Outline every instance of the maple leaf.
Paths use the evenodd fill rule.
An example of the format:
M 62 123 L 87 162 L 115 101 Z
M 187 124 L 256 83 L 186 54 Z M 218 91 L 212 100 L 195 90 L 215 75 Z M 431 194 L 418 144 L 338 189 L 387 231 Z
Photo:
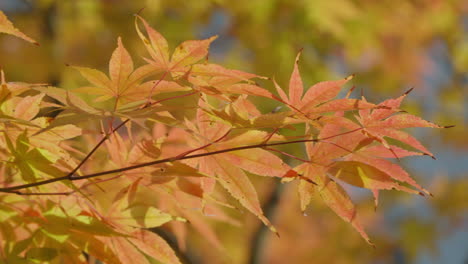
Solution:
M 104 101 L 115 98 L 117 107 L 124 103 L 147 99 L 156 94 L 165 92 L 184 91 L 189 89 L 184 87 L 175 82 L 163 80 L 141 83 L 144 79 L 156 73 L 151 65 L 144 65 L 134 70 L 133 61 L 128 52 L 123 45 L 119 36 L 117 48 L 114 51 L 109 62 L 109 78 L 103 73 L 94 69 L 83 67 L 74 67 L 94 86 L 90 87 L 83 87 L 75 89 L 75 91 L 98 95 L 100 96 L 94 101 Z
M 333 100 L 339 93 L 342 86 L 352 79 L 353 75 L 344 79 L 335 81 L 328 81 L 320 82 L 312 86 L 304 93 L 303 83 L 298 68 L 298 63 L 301 52 L 299 52 L 296 58 L 293 71 L 290 78 L 289 85 L 289 95 L 287 95 L 279 85 L 274 80 L 274 84 L 279 95 L 282 101 L 290 107 L 294 112 L 300 116 L 304 116 L 309 119 L 312 118 L 316 118 L 318 114 L 329 112 L 374 108 L 376 105 L 357 99 L 350 99 L 346 98 L 337 100 Z
M 271 128 L 276 129 L 289 126 L 289 125 L 301 123 L 301 120 L 291 117 L 291 114 L 287 112 L 279 112 L 262 114 L 250 100 L 248 100 L 247 95 L 244 94 L 235 99 L 234 101 L 228 104 L 224 108 L 218 109 L 211 108 L 203 110 L 213 118 L 219 121 L 230 125 L 233 127 L 241 129 L 245 129 L 249 128 L 258 130 Z M 272 135 L 272 140 L 285 140 L 285 138 L 279 137 L 275 134 Z
M 304 210 L 309 203 L 311 197 L 315 191 L 319 194 L 325 204 L 344 220 L 350 223 L 370 245 L 373 245 L 363 228 L 357 214 L 356 208 L 344 189 L 335 181 L 328 176 L 330 170 L 336 163 L 335 159 L 349 153 L 347 149 L 348 145 L 357 144 L 349 134 L 338 134 L 342 127 L 336 124 L 331 123 L 324 126 L 318 138 L 330 138 L 313 144 L 315 143 L 310 142 L 306 143 L 306 150 L 310 161 L 302 164 L 293 169 L 303 179 L 299 185 L 299 196 L 301 204 L 301 209 Z M 339 143 L 331 142 L 336 139 Z M 335 135 L 341 135 L 336 138 Z M 294 177 L 295 175 L 287 175 Z
M 432 195 L 430 192 L 422 187 L 400 166 L 388 160 L 390 158 L 400 158 L 408 156 L 421 155 L 421 153 L 408 151 L 395 146 L 390 146 L 390 150 L 382 145 L 368 144 L 354 151 L 345 157 L 342 162 L 337 162 L 329 172 L 333 174 L 338 178 L 353 185 L 370 189 L 373 193 L 375 201 L 375 208 L 378 204 L 378 191 L 384 189 L 393 189 L 421 195 L 425 194 Z M 405 183 L 413 187 L 418 190 L 411 189 L 400 184 Z
M 236 70 L 228 69 L 216 64 L 196 64 L 190 69 L 188 80 L 198 89 L 206 94 L 228 101 L 233 101 L 226 95 L 233 94 L 240 94 L 264 97 L 277 100 L 278 98 L 268 91 L 252 83 L 250 79 L 255 78 L 266 79 L 268 78 Z
M 263 149 L 252 149 L 244 151 L 242 150 L 229 153 L 222 153 L 215 156 L 210 156 L 199 158 L 196 162 L 200 171 L 205 174 L 215 178 L 224 188 L 246 208 L 254 214 L 274 232 L 277 231 L 263 214 L 255 189 L 243 170 L 256 174 L 268 176 L 281 176 L 290 168 L 276 156 Z M 268 137 L 268 133 L 260 131 L 249 131 L 237 134 L 235 132 L 232 137 L 226 137 L 231 129 L 231 126 L 210 119 L 210 116 L 200 109 L 197 112 L 196 124 L 186 121 L 187 127 L 193 131 L 195 137 L 189 142 L 197 150 L 202 152 L 213 151 L 234 147 L 238 147 L 240 142 L 243 144 L 255 143 L 261 143 Z M 209 192 L 213 189 L 214 182 L 210 181 L 205 185 L 201 185 L 205 192 Z M 199 106 L 207 106 L 201 100 Z
M 199 61 L 207 56 L 210 43 L 218 37 L 214 36 L 204 40 L 192 40 L 186 41 L 177 46 L 170 60 L 169 57 L 169 49 L 167 40 L 158 32 L 151 27 L 142 17 L 136 15 L 135 22 L 135 27 L 140 38 L 143 42 L 151 57 L 151 59 L 144 58 L 149 64 L 153 66 L 153 70 L 157 73 L 162 72 L 170 73 L 174 79 L 179 78 L 189 71 L 191 65 Z M 142 22 L 150 40 L 140 31 L 138 24 L 138 19 Z
M 35 40 L 29 37 L 16 28 L 14 26 L 8 19 L 4 13 L 0 10 L 0 32 L 7 33 L 5 34 L 10 34 L 23 39 L 36 45 L 39 45 Z
M 350 223 L 368 243 L 372 245 L 372 243 L 363 228 L 358 216 L 355 206 L 346 192 L 339 184 L 326 175 L 328 168 L 310 163 L 305 163 L 293 169 L 296 171 L 302 176 L 313 180 L 316 186 L 308 182 L 304 182 L 301 187 L 299 193 L 301 201 L 301 206 L 304 210 L 310 199 L 310 197 L 314 191 L 317 191 L 325 204 L 344 220 Z
M 378 109 L 364 109 L 359 111 L 359 116 L 356 117 L 363 128 L 363 133 L 370 138 L 378 141 L 384 145 L 387 149 L 391 150 L 390 143 L 384 138 L 386 137 L 395 139 L 403 143 L 420 151 L 425 155 L 435 158 L 433 154 L 428 150 L 415 138 L 406 132 L 405 132 L 400 129 L 416 127 L 445 128 L 449 127 L 440 126 L 413 115 L 401 112 L 399 108 L 402 101 L 409 93 L 412 89 L 397 98 L 387 100 L 377 105 L 382 107 Z
M 302 211 L 306 207 L 314 190 L 318 191 L 326 204 L 345 220 L 351 222 L 366 240 L 370 243 L 360 224 L 355 219 L 355 209 L 345 192 L 329 175 L 353 185 L 371 190 L 375 198 L 375 207 L 378 202 L 378 191 L 384 189 L 394 189 L 417 194 L 430 193 L 419 185 L 398 165 L 386 160 L 390 158 L 397 158 L 422 154 L 403 149 L 389 144 L 384 137 L 391 137 L 400 140 L 416 149 L 425 151 L 423 155 L 432 155 L 415 139 L 411 137 L 404 137 L 405 133 L 398 129 L 410 127 L 442 127 L 408 114 L 398 114 L 400 104 L 406 94 L 398 98 L 385 101 L 372 109 L 361 109 L 357 118 L 359 125 L 344 117 L 342 112 L 338 112 L 333 116 L 323 117 L 325 125 L 321 128 L 317 143 L 305 143 L 310 162 L 301 165 L 294 169 L 301 176 L 313 181 L 317 186 L 302 181 L 299 187 L 299 192 Z M 418 190 L 415 190 L 400 184 L 405 182 Z

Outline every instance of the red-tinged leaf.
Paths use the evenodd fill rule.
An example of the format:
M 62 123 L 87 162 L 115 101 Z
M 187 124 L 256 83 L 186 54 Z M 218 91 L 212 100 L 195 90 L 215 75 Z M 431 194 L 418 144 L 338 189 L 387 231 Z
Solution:
M 324 202 L 330 208 L 345 221 L 351 223 L 352 225 L 369 244 L 373 245 L 358 219 L 356 209 L 350 198 L 342 187 L 334 181 L 329 178 L 326 174 L 328 167 L 323 166 L 311 163 L 304 163 L 293 169 L 303 178 L 300 179 L 308 179 L 313 181 L 314 185 L 308 182 L 309 186 L 304 183 L 300 187 L 299 192 L 301 203 L 301 208 L 303 211 L 309 202 L 314 191 L 317 191 Z
M 214 191 L 216 184 L 216 179 L 214 178 L 202 178 L 201 181 L 201 187 L 203 191 L 203 197 L 211 195 Z M 210 168 L 213 166 L 211 166 L 212 164 L 208 162 L 209 160 L 210 159 L 205 159 L 201 161 L 200 160 L 199 168 L 200 172 L 205 173 L 208 175 L 210 175 L 214 174 L 214 169 Z
M 264 77 L 257 75 L 237 70 L 228 69 L 221 66 L 217 64 L 195 64 L 192 68 L 190 72 L 190 76 L 197 76 L 210 77 L 209 82 L 212 86 L 217 87 L 227 86 L 236 83 L 243 81 L 248 81 L 253 78 L 258 78 L 267 79 Z
M 400 148 L 396 146 L 392 146 L 388 149 L 381 145 L 373 145 L 359 150 L 359 153 L 364 155 L 382 158 L 397 158 L 395 157 L 401 158 L 409 156 L 416 156 L 423 155 L 422 153 L 410 151 Z
M 179 264 L 181 263 L 174 251 L 169 245 L 166 241 L 156 234 L 147 230 L 142 229 L 133 232 L 128 240 L 140 250 L 149 256 L 163 263 L 168 264 Z M 131 261 L 127 263 L 139 263 Z
M 373 110 L 371 115 L 373 120 L 380 120 L 388 117 L 399 110 L 401 103 L 411 90 L 410 90 L 401 96 L 395 99 L 390 99 L 386 100 L 378 105 L 381 108 L 377 108 Z
M 346 78 L 341 80 L 333 81 L 328 81 L 320 82 L 310 87 L 305 93 L 299 108 L 302 109 L 305 107 L 309 108 L 317 105 L 331 100 L 337 96 L 340 91 L 342 86 L 352 79 L 353 76 L 349 76 Z
M 28 96 L 24 97 L 21 101 L 19 101 L 15 108 L 15 111 L 14 116 L 21 119 L 28 120 L 28 121 L 33 119 L 39 112 L 40 108 L 40 104 L 45 94 L 39 94 L 35 96 Z
M 283 102 L 288 103 L 289 101 L 288 97 L 281 87 L 277 84 L 276 80 L 273 79 L 273 82 L 278 93 Z
M 299 58 L 301 54 L 301 52 L 299 52 L 296 57 L 294 67 L 293 74 L 292 72 L 289 84 L 289 103 L 295 106 L 300 105 L 301 101 L 301 98 L 303 94 L 303 83 L 299 72 L 298 65 Z
M 213 109 L 209 109 L 205 112 L 217 119 L 220 118 L 224 122 L 228 122 L 234 127 L 248 128 L 253 126 L 254 120 L 257 117 L 261 117 L 263 116 L 253 103 L 247 100 L 247 95 L 241 95 L 233 102 L 229 104 L 223 109 L 219 110 Z
M 251 173 L 259 175 L 276 177 L 280 177 L 286 173 L 290 169 L 280 158 L 269 152 L 265 150 L 261 149 L 251 149 L 247 150 L 242 150 L 228 153 L 223 156 L 224 158 L 240 168 Z
M 376 107 L 376 105 L 368 102 L 356 99 L 350 99 L 344 98 L 346 99 L 340 99 L 332 100 L 318 106 L 313 106 L 312 104 L 304 106 L 301 110 L 305 113 L 316 114 L 331 112 L 344 111 L 356 110 L 363 109 L 372 109 Z
M 355 206 L 352 202 L 348 195 L 342 187 L 334 181 L 330 180 L 328 177 L 323 174 L 319 174 L 314 177 L 314 181 L 319 185 L 318 187 L 319 193 L 326 205 L 330 208 L 339 216 L 345 221 L 350 223 L 370 245 L 373 245 L 368 236 L 365 232 L 358 218 Z
M 430 192 L 425 189 L 418 184 L 410 176 L 407 172 L 398 165 L 384 159 L 379 159 L 375 158 L 371 155 L 353 155 L 348 159 L 352 161 L 357 161 L 371 166 L 383 172 L 384 172 L 392 178 L 401 182 L 407 183 L 412 186 L 421 191 L 431 196 Z
M 141 17 L 137 15 L 135 19 L 135 25 L 138 35 L 139 35 L 155 63 L 153 64 L 157 69 L 166 70 L 169 66 L 169 50 L 167 40 L 158 32 L 149 26 L 147 22 Z M 140 30 L 138 26 L 137 19 L 141 20 L 144 26 L 150 40 L 148 40 Z
M 212 95 L 227 101 L 231 101 L 231 99 L 224 94 L 242 94 L 266 97 L 274 99 L 276 97 L 268 91 L 258 86 L 245 82 L 250 82 L 249 79 L 254 78 L 266 78 L 260 76 L 236 70 L 231 70 L 215 64 L 195 64 L 190 71 L 189 80 L 193 85 L 197 86 L 199 90 L 207 94 Z
M 392 138 L 402 142 L 414 148 L 423 152 L 424 154 L 434 158 L 434 155 L 426 148 L 415 138 L 409 134 L 403 131 L 396 130 L 391 128 L 378 128 L 376 129 L 371 129 L 372 133 L 377 133 L 375 134 L 380 135 Z
M 385 172 L 375 167 L 371 166 L 366 163 L 354 161 L 341 161 L 334 164 L 333 166 L 328 172 L 332 174 L 336 177 L 350 184 L 358 187 L 365 188 L 373 190 L 377 189 L 378 190 L 385 189 L 387 190 L 394 189 L 411 193 L 418 194 L 419 192 L 401 185 L 394 181 L 387 171 Z
M 192 40 L 186 41 L 180 44 L 175 50 L 171 58 L 171 62 L 170 66 L 172 72 L 176 70 L 195 63 L 207 56 L 208 52 L 209 45 L 218 37 L 214 36 L 204 40 Z
M 215 122 L 211 119 L 209 115 L 200 108 L 197 112 L 197 126 L 201 137 L 200 140 L 201 144 L 204 145 L 209 143 L 213 143 L 214 140 L 216 140 L 226 134 L 231 128 L 229 125 L 219 122 Z M 207 105 L 200 99 L 199 107 L 206 107 Z
M 272 225 L 269 221 L 264 215 L 259 203 L 258 196 L 254 187 L 248 178 L 242 170 L 217 156 L 213 156 L 212 159 L 216 165 L 216 171 L 217 179 L 226 190 L 246 208 L 259 218 L 269 229 L 275 233 L 277 233 L 276 229 Z
M 128 150 L 125 143 L 120 135 L 116 132 L 110 136 L 109 140 L 105 142 L 107 147 L 108 148 L 111 159 L 118 167 L 123 167 L 127 165 L 127 160 Z
M 20 31 L 16 28 L 14 26 L 8 19 L 6 15 L 0 10 L 0 32 L 16 36 L 34 44 L 38 45 L 38 43 L 33 39 L 29 37 Z
M 135 198 L 138 188 L 139 185 L 142 179 L 142 177 L 141 177 L 136 180 L 132 182 L 128 189 L 127 196 L 127 202 L 128 204 L 132 204 L 135 202 Z
M 350 76 L 342 80 L 334 81 L 327 81 L 318 83 L 310 87 L 303 96 L 303 86 L 298 67 L 298 61 L 300 54 L 299 52 L 296 58 L 293 71 L 290 78 L 289 87 L 289 98 L 279 85 L 273 80 L 276 89 L 282 101 L 295 111 L 299 112 L 301 116 L 309 114 L 309 112 L 316 113 L 335 111 L 334 108 L 349 110 L 353 110 L 357 108 L 350 106 L 350 100 L 346 104 L 346 100 L 343 101 L 334 105 L 324 106 L 322 110 L 314 112 L 314 108 L 335 98 L 340 91 L 342 86 L 354 76 Z M 281 100 L 275 97 L 272 99 Z
M 128 155 L 128 161 L 130 164 L 134 164 L 146 162 L 157 159 L 160 155 L 161 154 L 161 150 L 159 149 L 158 144 L 156 140 L 149 140 L 143 139 L 143 140 L 135 145 L 130 151 Z
M 329 122 L 325 122 L 325 124 L 321 130 L 318 137 L 319 141 L 316 143 L 306 143 L 306 149 L 309 159 L 319 164 L 326 165 L 333 163 L 335 159 L 339 159 L 348 154 L 353 153 L 353 151 L 366 137 L 359 132 L 359 130 L 354 129 L 350 130 L 342 128 L 347 126 L 349 121 L 344 121 L 344 118 L 335 117 Z
M 378 123 L 379 128 L 380 127 L 398 129 L 414 127 L 422 127 L 439 128 L 443 128 L 443 127 L 433 123 L 427 121 L 422 119 L 422 118 L 409 114 L 399 114 L 390 117 Z
M 202 198 L 203 196 L 203 191 L 200 184 L 196 183 L 192 181 L 188 178 L 178 178 L 176 183 L 178 188 L 183 192 L 191 195 L 194 196 Z
M 247 95 L 241 95 L 234 103 L 230 104 L 235 110 L 245 117 L 257 117 L 262 116 L 261 112 L 257 109 L 256 105 L 249 100 L 247 99 Z
M 253 213 L 269 227 L 275 233 L 275 229 L 264 215 L 260 206 L 255 189 L 242 169 L 233 165 L 223 154 L 219 155 L 201 158 L 198 162 L 200 171 L 208 175 L 215 176 L 224 188 L 246 208 Z M 200 144 L 208 151 L 212 151 L 220 148 L 221 143 L 231 130 L 230 126 L 223 123 L 212 120 L 206 112 L 199 109 L 197 112 L 197 127 L 190 125 L 192 129 L 200 133 L 198 142 L 192 144 Z M 200 101 L 200 107 L 207 107 L 206 103 Z M 205 192 L 205 187 L 202 182 L 202 188 Z M 213 181 L 208 187 L 212 186 Z M 257 141 L 262 139 L 256 138 Z M 192 123 L 187 121 L 187 124 Z M 260 135 L 262 133 L 256 133 Z
M 110 79 L 114 87 L 120 88 L 118 91 L 120 94 L 121 90 L 125 88 L 124 86 L 126 81 L 128 77 L 133 71 L 133 63 L 132 59 L 130 55 L 123 45 L 120 36 L 118 39 L 118 46 L 114 51 L 109 62 L 109 71 Z
M 360 110 L 357 119 L 361 124 L 363 128 L 363 134 L 370 138 L 379 142 L 390 151 L 392 151 L 392 146 L 386 141 L 385 137 L 393 138 L 421 151 L 426 155 L 428 155 L 434 158 L 433 154 L 426 149 L 420 142 L 410 135 L 405 132 L 398 130 L 401 129 L 415 127 L 445 128 L 422 119 L 414 115 L 397 113 L 399 110 L 398 108 L 403 100 L 409 92 L 408 92 L 396 99 L 384 101 L 372 110 Z M 394 156 L 398 156 L 395 153 Z
M 290 125 L 295 124 L 303 122 L 302 121 L 292 117 L 293 116 L 293 112 L 287 111 L 289 112 L 281 112 L 264 114 L 253 119 L 249 119 L 251 120 L 251 126 L 258 129 L 265 128 L 274 128 L 287 127 Z
M 150 264 L 146 257 L 133 245 L 129 242 L 127 238 L 121 237 L 114 237 L 107 239 L 113 250 L 115 254 L 118 258 L 122 264 L 127 263 L 133 263 Z

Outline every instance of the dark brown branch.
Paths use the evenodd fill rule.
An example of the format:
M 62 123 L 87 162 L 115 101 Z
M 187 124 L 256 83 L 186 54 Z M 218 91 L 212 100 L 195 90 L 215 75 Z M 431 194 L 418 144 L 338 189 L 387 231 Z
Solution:
M 18 190 L 27 188 L 41 186 L 43 185 L 61 181 L 68 180 L 72 181 L 93 178 L 100 176 L 127 171 L 144 167 L 165 163 L 208 156 L 230 152 L 258 148 L 266 148 L 274 146 L 286 145 L 290 144 L 312 142 L 318 142 L 323 139 L 304 139 L 302 140 L 298 140 L 281 142 L 273 143 L 263 143 L 232 148 L 220 150 L 197 154 L 181 156 L 180 154 L 172 157 L 153 161 L 130 166 L 117 169 L 100 172 L 81 176 L 68 177 L 68 175 L 60 177 L 27 184 L 20 185 L 2 188 L 0 188 L 0 192 L 14 193 Z M 335 135 L 334 137 L 346 134 L 360 130 L 359 128 L 354 130 Z M 332 138 L 334 136 L 331 136 L 326 139 Z

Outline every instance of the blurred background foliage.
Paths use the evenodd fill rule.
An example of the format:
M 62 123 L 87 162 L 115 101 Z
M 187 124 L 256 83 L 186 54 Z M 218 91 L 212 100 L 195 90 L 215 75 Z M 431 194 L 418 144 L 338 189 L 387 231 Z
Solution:
M 194 233 L 184 253 L 192 263 L 286 263 L 345 263 L 465 263 L 468 259 L 468 60 L 468 2 L 464 0 L 406 0 L 402 1 L 344 0 L 196 0 L 0 0 L 0 7 L 19 29 L 42 44 L 39 48 L 10 36 L 0 35 L 0 65 L 4 70 L 8 80 L 51 84 L 59 87 L 74 88 L 84 83 L 78 73 L 67 68 L 67 64 L 91 67 L 106 71 L 107 64 L 119 35 L 137 62 L 146 54 L 134 29 L 134 14 L 140 11 L 152 26 L 166 37 L 173 47 L 185 40 L 220 35 L 210 48 L 210 61 L 273 78 L 286 87 L 297 52 L 303 48 L 300 67 L 305 84 L 310 85 L 318 81 L 342 78 L 354 73 L 353 85 L 372 102 L 400 95 L 411 87 L 415 88 L 402 108 L 439 124 L 457 126 L 446 130 L 416 130 L 417 135 L 434 152 L 438 159 L 418 158 L 403 161 L 417 180 L 434 193 L 434 198 L 417 197 L 386 191 L 375 214 L 370 193 L 352 189 L 370 234 L 377 247 L 374 251 L 352 229 L 317 201 L 304 216 L 300 211 L 293 184 L 278 185 L 276 181 L 254 178 L 266 210 L 282 236 L 278 238 L 263 229 L 257 220 L 242 212 L 236 212 L 246 219 L 243 228 L 212 223 L 226 250 L 217 250 Z M 274 106 L 260 100 L 263 111 L 271 111 Z

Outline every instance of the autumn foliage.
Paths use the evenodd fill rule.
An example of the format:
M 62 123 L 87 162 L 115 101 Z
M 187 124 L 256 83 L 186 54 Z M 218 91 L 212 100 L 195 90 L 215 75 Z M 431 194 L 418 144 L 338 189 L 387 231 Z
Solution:
M 8 82 L 2 71 L 0 98 L 0 154 L 2 158 L 0 179 L 0 259 L 5 263 L 87 263 L 87 257 L 92 256 L 106 263 L 149 263 L 150 258 L 165 263 L 181 263 L 175 252 L 164 239 L 148 229 L 165 225 L 173 232 L 181 245 L 185 244 L 187 227 L 194 228 L 218 249 L 222 247 L 214 231 L 206 222 L 208 218 L 235 224 L 228 211 L 243 208 L 251 212 L 273 232 L 281 236 L 281 232 L 265 217 L 255 188 L 251 181 L 252 176 L 274 177 L 283 182 L 298 181 L 298 201 L 304 212 L 314 196 L 320 197 L 327 206 L 357 231 L 368 244 L 373 244 L 360 221 L 360 217 L 343 184 L 348 184 L 367 189 L 373 193 L 377 208 L 379 191 L 393 189 L 424 196 L 431 194 L 412 179 L 399 163 L 400 158 L 418 155 L 435 156 L 404 129 L 414 127 L 443 128 L 406 112 L 399 107 L 409 91 L 397 98 L 377 103 L 368 102 L 362 95 L 359 99 L 351 98 L 351 92 L 342 89 L 354 76 L 334 81 L 323 81 L 305 89 L 298 67 L 301 51 L 297 56 L 288 86 L 279 84 L 272 79 L 210 63 L 208 59 L 209 46 L 216 38 L 185 41 L 171 51 L 168 42 L 140 16 L 135 17 L 135 28 L 148 54 L 140 67 L 135 65 L 121 38 L 116 39 L 117 46 L 110 57 L 108 73 L 81 66 L 70 65 L 90 84 L 76 89 L 57 88 L 44 84 Z M 0 12 L 0 31 L 36 43 L 11 25 L 4 14 Z M 280 103 L 280 107 L 268 112 L 261 112 L 251 99 L 261 97 Z M 305 155 L 297 156 L 282 150 L 279 146 L 292 145 L 305 150 Z M 272 81 L 277 89 L 274 93 L 261 87 L 256 81 Z

